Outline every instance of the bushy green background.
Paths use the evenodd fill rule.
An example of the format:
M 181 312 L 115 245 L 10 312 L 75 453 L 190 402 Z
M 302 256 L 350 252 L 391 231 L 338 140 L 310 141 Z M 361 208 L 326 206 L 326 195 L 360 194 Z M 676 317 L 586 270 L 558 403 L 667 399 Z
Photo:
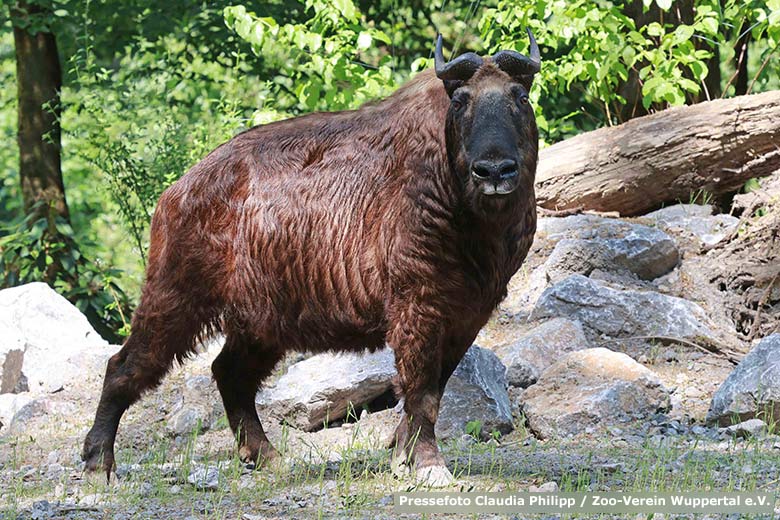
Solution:
M 418 71 L 430 66 L 435 33 L 443 32 L 448 54 L 471 50 L 487 54 L 505 48 L 527 51 L 526 26 L 533 28 L 545 62 L 531 93 L 545 145 L 597 127 L 618 124 L 631 117 L 677 105 L 734 95 L 738 40 L 748 40 L 749 92 L 779 88 L 780 1 L 692 0 L 608 1 L 604 0 L 542 1 L 382 0 L 378 1 L 320 0 L 260 2 L 115 0 L 39 0 L 52 14 L 40 23 L 57 36 L 65 76 L 62 94 L 63 174 L 72 222 L 26 222 L 19 191 L 14 47 L 8 8 L 15 2 L 4 0 L 0 8 L 0 106 L 0 262 L 5 286 L 43 278 L 119 336 L 128 333 L 127 321 L 142 284 L 150 217 L 160 193 L 212 149 L 244 128 L 313 111 L 348 109 L 389 94 Z M 59 240 L 46 239 L 45 226 L 57 225 Z M 62 266 L 53 279 L 46 279 L 47 265 Z M 77 279 L 66 275 L 70 265 L 81 266 Z

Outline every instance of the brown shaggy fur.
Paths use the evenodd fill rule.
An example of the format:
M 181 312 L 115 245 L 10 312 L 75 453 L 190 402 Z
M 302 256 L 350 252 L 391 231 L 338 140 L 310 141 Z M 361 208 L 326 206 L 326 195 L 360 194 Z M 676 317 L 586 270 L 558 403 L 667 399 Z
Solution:
M 520 266 L 532 242 L 536 220 L 533 187 L 537 135 L 532 116 L 521 137 L 531 143 L 520 188 L 506 197 L 481 197 L 469 187 L 468 167 L 459 142 L 457 132 L 447 124 L 450 100 L 441 82 L 430 72 L 423 73 L 383 101 L 350 112 L 313 114 L 248 130 L 213 151 L 162 195 L 153 219 L 147 277 L 139 307 L 132 320 L 132 333 L 121 350 L 109 362 L 94 425 L 86 438 L 83 455 L 89 469 L 112 470 L 114 437 L 122 414 L 145 391 L 156 386 L 174 361 L 186 358 L 201 335 L 221 330 L 228 340 L 212 367 L 232 429 L 239 434 L 239 452 L 243 460 L 254 461 L 274 455 L 253 406 L 256 389 L 287 351 L 357 351 L 380 348 L 387 342 L 394 349 L 407 419 L 400 423 L 396 436 L 402 448 L 413 435 L 417 440 L 409 454 L 419 467 L 442 464 L 433 431 L 443 386 L 505 292 L 508 281 Z M 510 79 L 488 61 L 467 84 L 476 97 L 482 88 L 505 89 Z

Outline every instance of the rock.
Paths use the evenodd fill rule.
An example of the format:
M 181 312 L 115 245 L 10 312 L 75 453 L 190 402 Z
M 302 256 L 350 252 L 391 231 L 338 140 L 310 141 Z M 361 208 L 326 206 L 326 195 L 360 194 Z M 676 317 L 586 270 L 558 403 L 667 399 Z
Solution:
M 655 374 L 626 355 L 603 348 L 595 348 L 570 353 L 543 373 L 537 382 L 523 393 L 520 404 L 530 429 L 542 439 L 571 436 L 588 431 L 607 431 L 610 427 L 640 419 L 645 419 L 670 408 L 670 393 Z
M 30 512 L 30 520 L 44 520 L 54 518 L 56 511 L 52 504 L 46 500 L 41 500 L 33 503 Z
M 573 238 L 592 239 L 596 238 L 607 239 L 620 238 L 630 233 L 636 225 L 619 219 L 602 217 L 594 215 L 580 214 L 564 217 L 542 217 L 537 220 L 537 238 L 555 243 L 566 238 Z
M 16 411 L 9 425 L 9 429 L 13 431 L 19 432 L 23 431 L 26 423 L 33 418 L 42 416 L 48 414 L 50 411 L 50 402 L 45 398 L 36 398 L 28 401 Z
M 671 271 L 679 263 L 679 252 L 673 240 L 660 230 L 644 226 L 636 225 L 621 238 L 601 239 L 565 239 L 558 242 L 544 266 L 549 278 L 554 282 L 564 278 L 570 274 L 578 273 L 588 275 L 595 270 L 625 272 L 630 273 L 644 280 L 651 280 Z
M 489 438 L 494 430 L 504 435 L 513 429 L 512 415 L 507 390 L 506 369 L 497 356 L 492 351 L 473 345 L 466 353 L 446 385 L 440 406 L 439 414 L 435 429 L 437 437 L 441 439 L 457 438 L 466 432 L 466 425 L 474 420 L 480 422 L 480 433 L 483 438 Z
M 94 494 L 89 494 L 84 496 L 79 500 L 78 505 L 85 508 L 94 507 L 105 502 L 106 498 L 105 495 L 98 493 Z
M 501 361 L 506 367 L 506 377 L 509 385 L 525 388 L 535 383 L 542 372 L 554 362 L 569 352 L 588 348 L 588 343 L 580 323 L 563 318 L 555 318 L 536 327 L 514 343 L 498 347 L 496 353 Z
M 187 482 L 199 490 L 218 490 L 220 473 L 219 468 L 215 466 L 195 466 L 187 477 Z
M 57 391 L 76 381 L 82 380 L 85 374 L 102 372 L 108 357 L 117 351 L 119 347 L 111 346 L 97 334 L 78 309 L 44 283 L 32 283 L 0 291 L 0 393 L 29 391 L 33 393 L 48 393 Z
M 13 418 L 19 410 L 32 401 L 33 401 L 33 397 L 27 393 L 17 394 L 5 393 L 7 394 L 0 394 L 0 429 L 8 427 L 11 423 Z
M 699 305 L 686 300 L 650 291 L 617 290 L 581 275 L 572 275 L 544 292 L 531 313 L 531 319 L 542 319 L 556 317 L 566 317 L 577 320 L 597 334 L 615 338 L 643 336 L 664 336 L 699 341 L 703 339 L 718 340 L 715 325 Z
M 713 215 L 714 208 L 710 205 L 678 204 L 655 211 L 644 216 L 644 218 L 653 220 L 658 227 L 666 231 L 686 235 L 696 238 L 701 245 L 712 245 L 719 242 L 732 233 L 739 223 L 739 219 L 730 215 L 721 214 Z
M 534 493 L 555 493 L 559 491 L 559 487 L 557 483 L 553 481 L 547 482 L 537 486 L 533 485 L 529 487 L 528 491 Z
M 754 418 L 722 429 L 724 433 L 730 436 L 735 436 L 745 438 L 760 436 L 768 431 L 768 425 L 762 420 Z
M 212 428 L 224 411 L 221 398 L 211 377 L 204 375 L 191 375 L 186 377 L 178 399 L 166 417 L 166 430 L 169 435 L 175 437 L 191 435 L 197 428 L 199 433 L 203 433 Z
M 502 304 L 502 308 L 520 312 L 528 310 L 548 287 L 574 273 L 594 277 L 652 280 L 672 270 L 679 263 L 680 255 L 676 244 L 667 234 L 653 227 L 589 215 L 576 215 L 563 218 L 541 218 L 537 227 L 537 242 L 554 245 L 553 251 L 544 263 L 532 271 L 523 291 L 511 291 L 508 299 Z
M 208 418 L 209 412 L 203 406 L 187 405 L 182 405 L 179 409 L 171 414 L 168 418 L 166 424 L 166 428 L 169 434 L 174 437 L 188 435 L 197 429 L 202 433 L 208 430 L 210 425 Z
M 736 419 L 743 421 L 759 416 L 780 417 L 780 334 L 776 333 L 766 337 L 754 347 L 731 373 L 715 393 L 706 418 L 707 422 L 728 426 Z
M 293 426 L 308 431 L 322 427 L 324 423 L 344 418 L 351 403 L 358 414 L 361 407 L 390 389 L 395 375 L 394 354 L 388 347 L 375 352 L 363 354 L 320 354 L 292 365 L 273 387 L 264 388 L 257 395 L 256 402 L 260 409 L 271 415 L 284 420 Z

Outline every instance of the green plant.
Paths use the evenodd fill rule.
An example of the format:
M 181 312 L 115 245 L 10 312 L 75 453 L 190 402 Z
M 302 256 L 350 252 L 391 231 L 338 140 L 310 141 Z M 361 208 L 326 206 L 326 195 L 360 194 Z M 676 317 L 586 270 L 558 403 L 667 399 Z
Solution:
M 465 427 L 465 431 L 467 435 L 470 435 L 479 441 L 481 435 L 482 427 L 482 422 L 478 420 L 468 421 Z
M 33 208 L 30 214 L 20 222 L 3 229 L 4 236 L 0 237 L 0 287 L 11 287 L 40 280 L 50 285 L 71 302 L 85 315 L 100 334 L 108 340 L 117 341 L 129 333 L 130 304 L 128 298 L 116 282 L 119 271 L 104 266 L 98 261 L 93 261 L 82 254 L 74 239 L 72 227 L 52 210 L 42 212 L 40 204 Z
M 389 36 L 369 23 L 361 23 L 361 13 L 351 0 L 326 1 L 322 0 L 305 0 L 305 10 L 314 14 L 304 23 L 281 23 L 269 16 L 259 17 L 249 12 L 241 5 L 225 8 L 225 23 L 250 44 L 254 53 L 264 58 L 269 66 L 279 72 L 271 82 L 277 108 L 270 110 L 270 117 L 279 117 L 279 109 L 300 112 L 316 110 L 336 110 L 354 108 L 369 100 L 388 94 L 396 87 L 392 67 L 392 55 L 383 55 L 374 65 L 361 61 L 362 55 L 378 42 L 388 45 L 391 41 Z

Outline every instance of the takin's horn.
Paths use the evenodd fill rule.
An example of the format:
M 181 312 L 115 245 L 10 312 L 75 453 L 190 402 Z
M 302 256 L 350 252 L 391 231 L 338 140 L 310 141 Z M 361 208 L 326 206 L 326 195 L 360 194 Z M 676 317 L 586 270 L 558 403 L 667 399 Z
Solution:
M 448 62 L 445 61 L 442 50 L 443 42 L 442 34 L 438 34 L 435 49 L 435 71 L 438 78 L 442 80 L 454 80 L 467 81 L 479 68 L 483 62 L 482 58 L 472 52 L 466 53 Z
M 540 50 L 532 34 L 530 28 L 526 28 L 530 41 L 530 56 L 527 57 L 513 50 L 503 50 L 493 55 L 492 60 L 499 68 L 508 74 L 513 77 L 527 75 L 532 75 L 539 72 L 541 64 Z

